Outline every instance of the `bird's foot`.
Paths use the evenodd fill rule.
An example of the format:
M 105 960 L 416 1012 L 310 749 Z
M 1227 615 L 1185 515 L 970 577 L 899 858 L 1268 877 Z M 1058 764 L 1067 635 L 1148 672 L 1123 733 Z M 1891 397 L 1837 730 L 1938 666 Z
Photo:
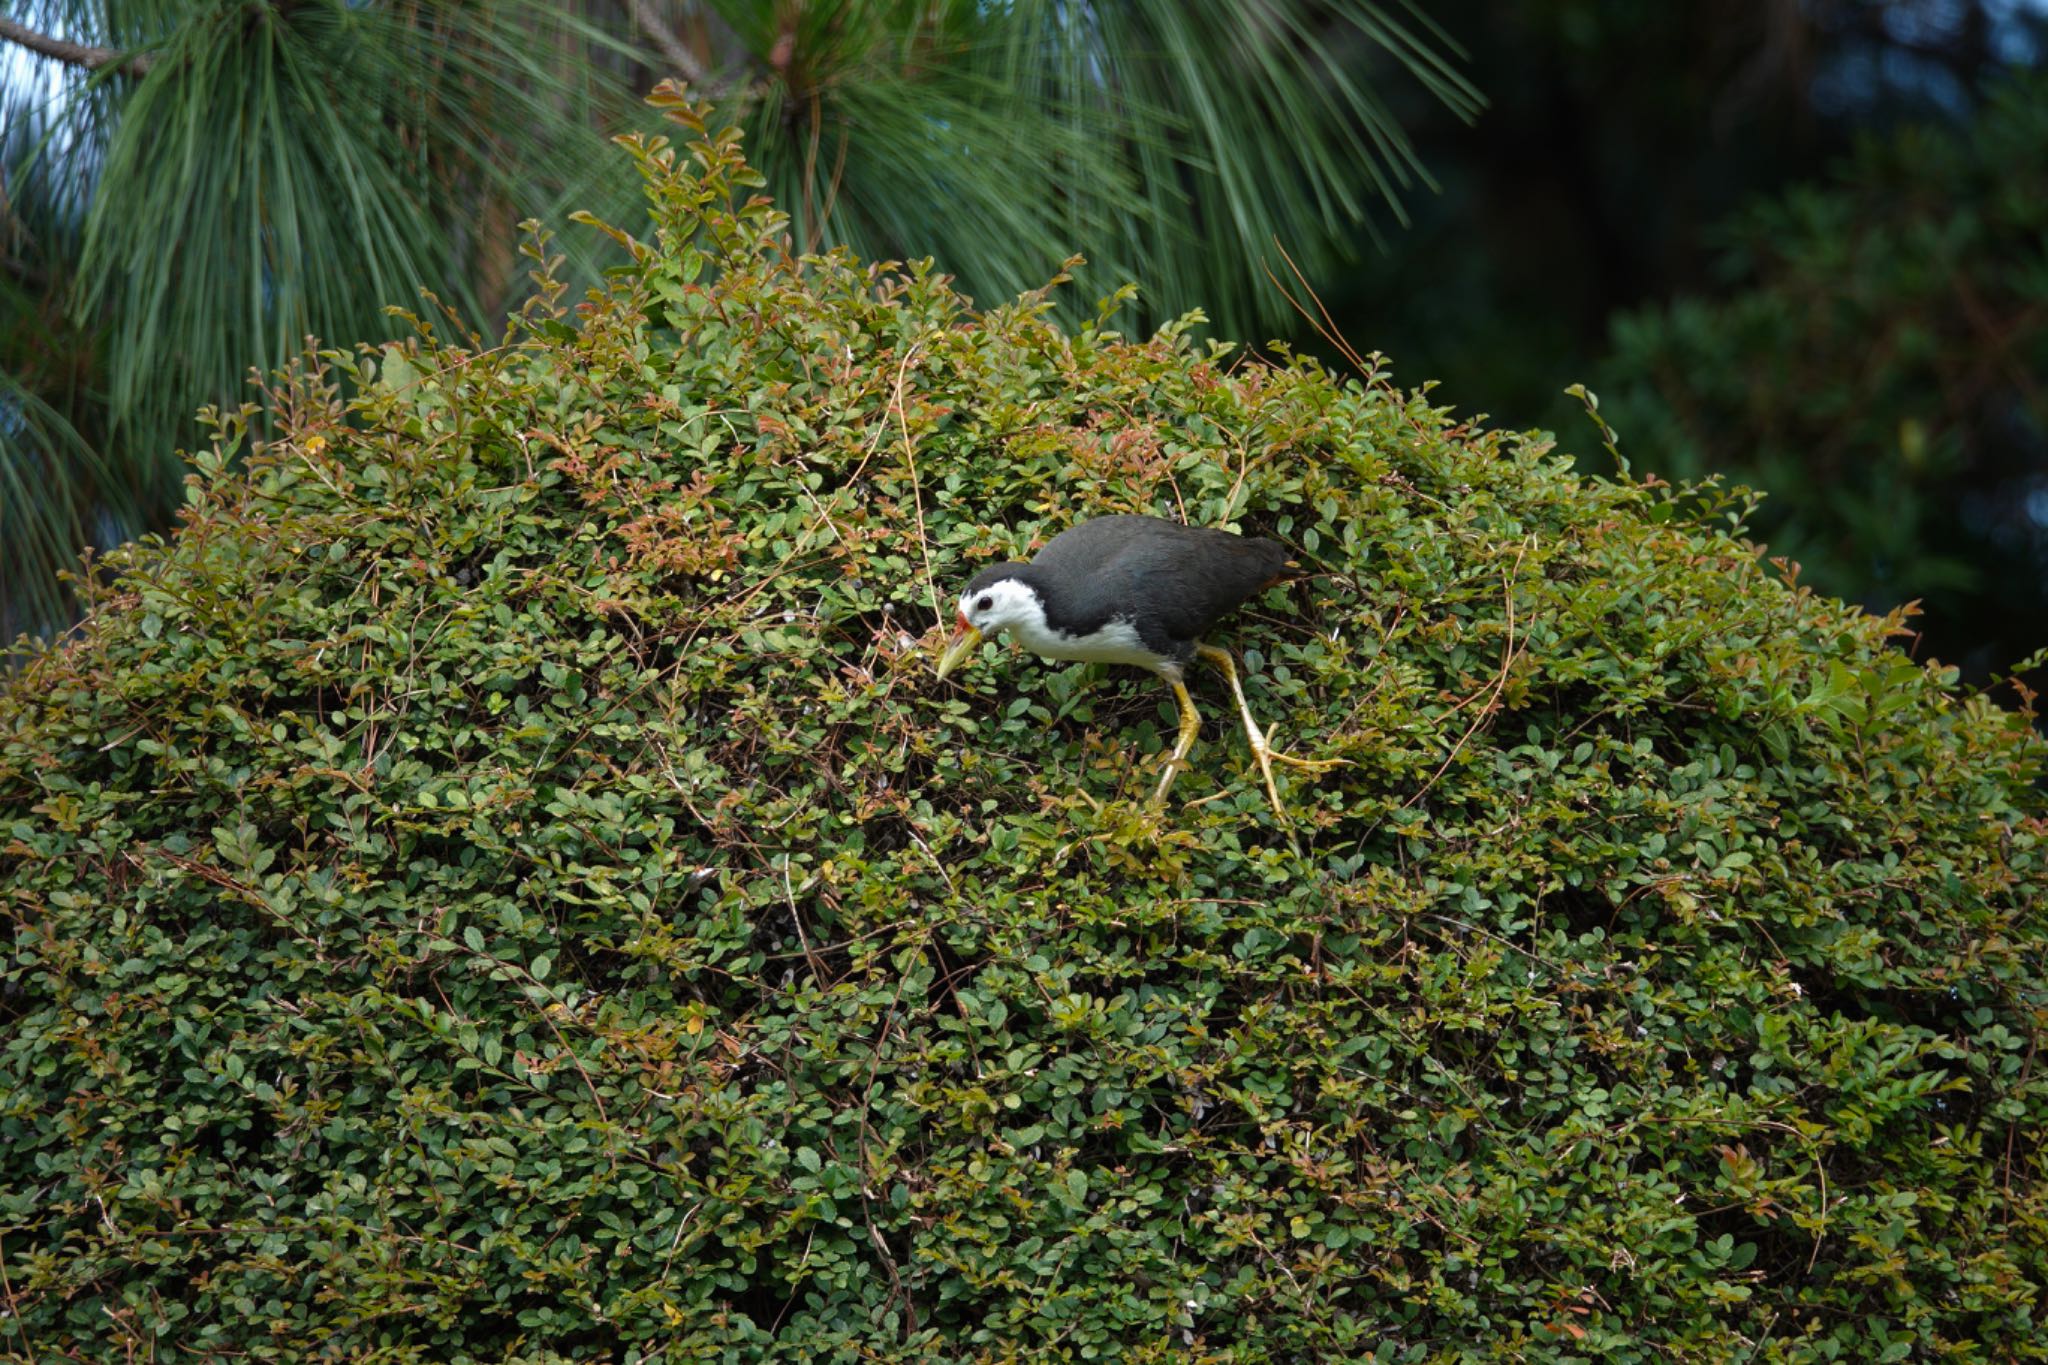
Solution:
M 1262 751 L 1266 759 L 1277 761 L 1310 771 L 1319 772 L 1342 766 L 1348 766 L 1350 761 L 1342 759 L 1307 759 L 1284 753 L 1273 747 L 1273 731 L 1269 729 L 1263 737 L 1263 742 L 1254 746 L 1255 750 Z
M 1253 754 L 1258 764 L 1269 801 L 1276 815 L 1284 825 L 1289 819 L 1279 796 L 1273 777 L 1272 762 L 1277 761 L 1312 772 L 1321 772 L 1347 764 L 1343 759 L 1304 759 L 1287 754 L 1272 747 L 1269 735 L 1253 730 L 1249 736 Z

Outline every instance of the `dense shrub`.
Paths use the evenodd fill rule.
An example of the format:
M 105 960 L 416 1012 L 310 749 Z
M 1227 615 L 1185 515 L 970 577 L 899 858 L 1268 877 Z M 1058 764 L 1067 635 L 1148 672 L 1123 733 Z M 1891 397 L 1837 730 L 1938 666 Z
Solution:
M 198 461 L 180 534 L 118 555 L 76 639 L 27 663 L 0 704 L 0 1012 L 0 1350 L 12 1359 L 795 1360 L 1895 1359 L 2037 1356 L 2047 1248 L 2042 746 L 2023 721 L 1894 652 L 1887 623 L 1783 583 L 1733 533 L 1740 510 L 1711 491 L 1582 479 L 1538 438 L 1456 426 L 1419 396 L 1159 336 L 1057 330 L 1037 296 L 979 314 L 929 270 L 793 257 L 728 141 L 641 146 L 656 228 L 604 294 L 565 314 L 548 285 L 502 346 L 435 339 L 292 376 L 285 438 L 234 459 L 236 424 Z M 1268 813 L 1215 678 L 1196 688 L 1211 723 L 1167 810 L 1143 805 L 1173 709 L 1151 678 L 990 658 L 940 686 L 925 651 L 950 584 L 1090 513 L 1143 508 L 1284 535 L 1321 569 L 1240 618 L 1254 705 L 1295 751 L 1349 762 L 1291 793 L 1292 830 Z

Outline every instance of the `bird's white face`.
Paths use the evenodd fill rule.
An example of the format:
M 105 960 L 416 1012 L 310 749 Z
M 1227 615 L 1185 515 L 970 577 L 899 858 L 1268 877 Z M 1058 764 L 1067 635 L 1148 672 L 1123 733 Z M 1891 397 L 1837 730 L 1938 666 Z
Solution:
M 1015 628 L 1026 640 L 1045 633 L 1044 606 L 1035 592 L 1017 579 L 1001 579 L 963 594 L 956 611 L 957 627 L 950 643 L 937 663 L 937 676 L 943 678 L 970 655 L 984 639 Z
M 957 615 L 960 626 L 977 632 L 984 637 L 992 637 L 1014 627 L 1043 629 L 1045 622 L 1044 607 L 1037 594 L 1023 583 L 1014 579 L 1001 579 L 979 590 L 964 594 L 958 605 Z

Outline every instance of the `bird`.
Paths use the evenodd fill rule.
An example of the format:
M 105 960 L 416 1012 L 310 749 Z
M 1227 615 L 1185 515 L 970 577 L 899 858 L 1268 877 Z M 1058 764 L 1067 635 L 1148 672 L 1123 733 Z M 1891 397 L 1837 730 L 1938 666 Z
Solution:
M 1083 521 L 1054 536 L 1030 561 L 994 564 L 973 575 L 957 601 L 955 630 L 936 663 L 937 678 L 944 679 L 987 639 L 1007 632 L 1024 648 L 1044 658 L 1132 665 L 1148 669 L 1170 685 L 1181 712 L 1178 737 L 1152 801 L 1163 803 L 1199 732 L 1200 718 L 1184 683 L 1196 659 L 1211 663 L 1228 679 L 1272 809 L 1283 822 L 1287 817 L 1273 780 L 1273 760 L 1318 772 L 1342 761 L 1295 758 L 1274 750 L 1247 706 L 1232 653 L 1202 641 L 1211 626 L 1254 595 L 1291 574 L 1290 550 L 1279 542 L 1142 515 L 1109 515 Z

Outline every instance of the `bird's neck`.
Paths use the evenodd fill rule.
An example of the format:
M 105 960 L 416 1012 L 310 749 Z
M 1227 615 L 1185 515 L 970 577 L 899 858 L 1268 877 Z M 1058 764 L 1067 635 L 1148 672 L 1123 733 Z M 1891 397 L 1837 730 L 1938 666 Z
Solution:
M 1013 580 L 1027 590 L 1020 597 L 1007 628 L 1017 640 L 1028 648 L 1052 636 L 1051 618 L 1059 614 L 1048 585 L 1040 581 L 1040 576 L 1032 572 L 1030 565 L 1020 565 Z

